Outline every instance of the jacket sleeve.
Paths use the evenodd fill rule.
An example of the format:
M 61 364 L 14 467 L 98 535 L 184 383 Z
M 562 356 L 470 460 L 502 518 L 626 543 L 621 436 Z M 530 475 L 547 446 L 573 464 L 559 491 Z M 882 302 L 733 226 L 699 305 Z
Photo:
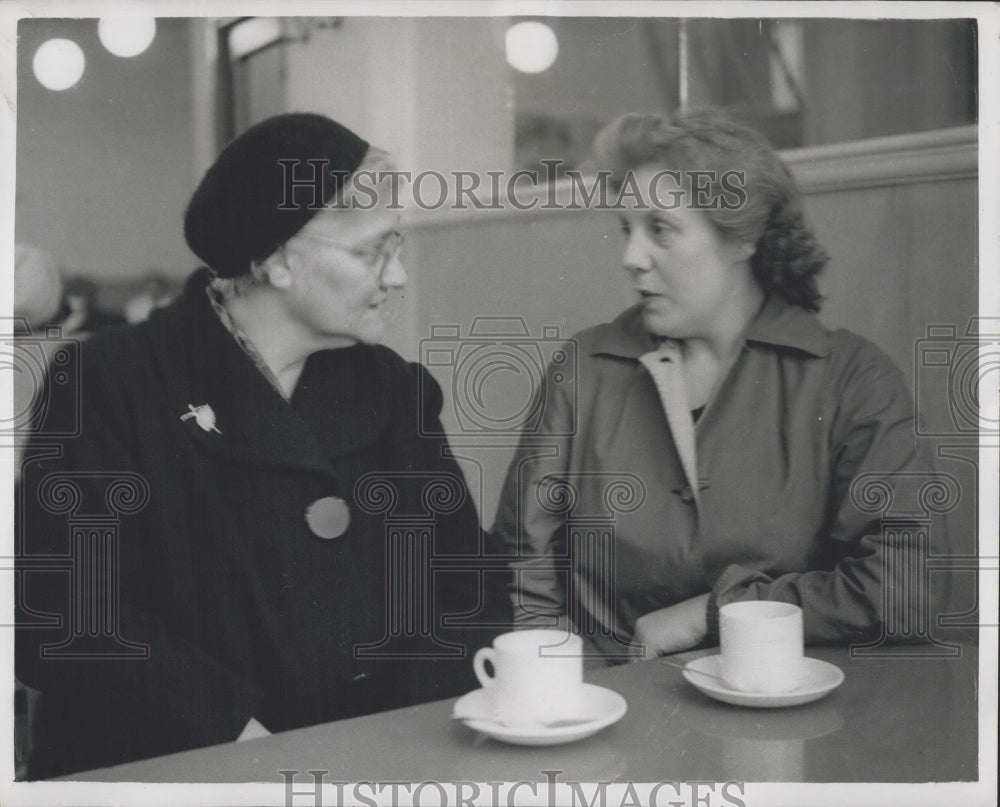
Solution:
M 537 428 L 524 430 L 505 479 L 492 532 L 511 558 L 512 574 L 510 589 L 515 626 L 520 627 L 555 627 L 572 630 L 567 612 L 566 593 L 569 572 L 564 566 L 567 556 L 564 514 L 558 507 L 545 507 L 542 503 L 557 504 L 561 493 L 552 485 L 567 475 L 575 414 L 571 395 L 566 392 L 568 386 L 551 383 L 547 378 L 534 404 L 543 408 Z
M 19 590 L 16 639 L 16 671 L 20 681 L 42 692 L 29 767 L 30 778 L 44 778 L 236 739 L 256 708 L 257 691 L 245 675 L 224 666 L 207 649 L 193 645 L 153 614 L 144 600 L 145 582 L 158 572 L 145 562 L 143 545 L 148 533 L 141 511 L 118 518 L 115 575 L 100 576 L 109 566 L 87 565 L 83 552 L 94 551 L 94 543 L 70 537 L 71 519 L 79 525 L 88 515 L 107 511 L 108 489 L 116 478 L 142 482 L 141 447 L 129 443 L 124 412 L 111 403 L 118 391 L 101 378 L 101 365 L 84 362 L 81 387 L 63 392 L 52 385 L 47 422 L 80 423 L 77 436 L 58 439 L 46 438 L 44 423 L 29 445 L 17 510 Z M 78 499 L 71 512 L 60 506 L 60 491 Z M 95 614 L 101 617 L 97 639 L 83 635 L 95 626 Z M 53 648 L 74 636 L 62 655 Z M 46 480 L 69 483 L 46 491 Z M 103 616 L 116 612 L 115 625 Z
M 915 435 L 912 398 L 899 370 L 875 347 L 866 342 L 843 361 L 843 370 L 831 372 L 830 399 L 835 403 L 830 437 L 831 487 L 828 494 L 827 521 L 819 531 L 820 556 L 827 559 L 828 568 L 773 577 L 738 565 L 728 566 L 712 586 L 708 609 L 709 633 L 717 631 L 719 606 L 741 600 L 778 600 L 800 604 L 804 611 L 805 640 L 810 643 L 868 642 L 883 637 L 906 641 L 926 635 L 926 624 L 933 609 L 932 595 L 942 596 L 940 589 L 929 590 L 929 576 L 919 572 L 928 553 L 945 553 L 944 519 L 924 520 L 908 502 L 913 500 L 914 485 L 935 484 L 929 459 L 920 455 Z M 891 501 L 895 503 L 897 518 L 883 524 L 883 514 Z

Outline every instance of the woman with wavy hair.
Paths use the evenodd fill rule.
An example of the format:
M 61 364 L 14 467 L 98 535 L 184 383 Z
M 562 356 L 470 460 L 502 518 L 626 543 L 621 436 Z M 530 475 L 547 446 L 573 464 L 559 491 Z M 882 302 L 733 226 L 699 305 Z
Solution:
M 779 600 L 802 606 L 807 643 L 860 643 L 900 633 L 887 619 L 915 619 L 920 596 L 900 601 L 903 582 L 889 562 L 878 518 L 857 491 L 866 480 L 890 487 L 921 465 L 915 451 L 911 396 L 899 371 L 881 351 L 859 335 L 826 328 L 816 316 L 821 301 L 816 281 L 828 258 L 804 223 L 799 192 L 789 171 L 760 134 L 717 111 L 707 110 L 672 116 L 627 114 L 600 131 L 594 145 L 594 167 L 611 180 L 624 239 L 623 268 L 638 301 L 612 322 L 585 330 L 574 338 L 579 373 L 570 385 L 549 377 L 542 428 L 525 439 L 508 473 L 494 529 L 517 557 L 512 593 L 518 625 L 559 624 L 586 635 L 604 657 L 620 660 L 679 652 L 714 640 L 720 605 L 739 600 Z

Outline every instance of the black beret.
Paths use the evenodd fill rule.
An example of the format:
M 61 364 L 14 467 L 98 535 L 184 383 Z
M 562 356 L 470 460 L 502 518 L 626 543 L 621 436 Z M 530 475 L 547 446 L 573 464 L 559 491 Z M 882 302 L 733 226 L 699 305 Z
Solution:
M 263 120 L 232 141 L 208 170 L 188 203 L 184 221 L 184 234 L 189 247 L 219 277 L 235 277 L 249 272 L 252 261 L 264 259 L 301 229 L 325 204 L 337 195 L 350 175 L 360 166 L 370 144 L 345 127 L 319 114 L 291 113 Z

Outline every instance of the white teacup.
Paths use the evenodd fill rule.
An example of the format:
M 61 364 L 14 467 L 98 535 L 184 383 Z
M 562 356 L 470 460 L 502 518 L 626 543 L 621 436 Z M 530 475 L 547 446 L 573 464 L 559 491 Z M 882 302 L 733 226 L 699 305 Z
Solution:
M 801 608 L 789 603 L 766 601 L 745 601 L 724 605 L 719 610 L 719 621 L 722 678 L 728 686 L 735 690 L 767 694 L 788 693 L 800 685 L 803 666 L 803 617 Z
M 583 645 L 580 637 L 560 630 L 532 629 L 507 633 L 494 638 L 493 647 L 478 650 L 473 661 L 475 673 L 482 686 L 492 693 L 494 718 L 510 724 L 544 722 L 579 717 L 583 710 Z M 488 660 L 493 666 L 493 676 L 487 673 L 485 665 Z

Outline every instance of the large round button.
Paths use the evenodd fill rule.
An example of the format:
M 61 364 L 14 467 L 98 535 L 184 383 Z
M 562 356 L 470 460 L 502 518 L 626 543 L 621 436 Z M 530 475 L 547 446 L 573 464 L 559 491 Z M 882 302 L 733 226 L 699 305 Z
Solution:
M 346 532 L 350 522 L 350 511 L 346 502 L 338 497 L 331 496 L 321 498 L 314 502 L 307 508 L 305 516 L 307 524 L 313 534 L 320 538 L 331 539 L 341 536 Z

